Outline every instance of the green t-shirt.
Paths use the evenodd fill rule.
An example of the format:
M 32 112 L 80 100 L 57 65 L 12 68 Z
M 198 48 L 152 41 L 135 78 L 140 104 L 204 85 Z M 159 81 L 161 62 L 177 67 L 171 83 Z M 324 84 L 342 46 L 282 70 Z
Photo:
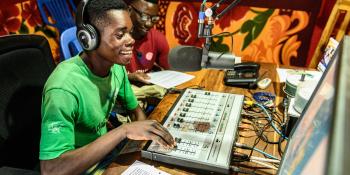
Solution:
M 138 104 L 130 85 L 124 66 L 118 65 L 117 64 L 112 67 L 110 73 L 107 77 L 99 77 L 93 74 L 78 55 L 70 59 L 59 64 L 47 81 L 44 88 L 42 100 L 42 123 L 41 132 L 40 151 L 39 160 L 47 160 L 59 157 L 64 152 L 78 148 L 90 143 L 107 132 L 106 122 L 117 98 L 123 102 L 128 110 L 135 109 Z

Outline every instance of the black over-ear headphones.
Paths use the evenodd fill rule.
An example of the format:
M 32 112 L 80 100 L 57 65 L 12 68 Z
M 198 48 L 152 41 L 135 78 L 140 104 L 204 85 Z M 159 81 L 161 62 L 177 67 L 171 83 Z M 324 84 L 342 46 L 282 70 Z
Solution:
M 96 49 L 98 45 L 99 41 L 98 30 L 96 30 L 94 26 L 90 24 L 86 21 L 84 21 L 84 14 L 86 10 L 86 7 L 89 1 L 90 0 L 81 0 L 78 6 L 76 15 L 77 33 L 76 31 L 77 38 L 83 49 L 89 51 Z

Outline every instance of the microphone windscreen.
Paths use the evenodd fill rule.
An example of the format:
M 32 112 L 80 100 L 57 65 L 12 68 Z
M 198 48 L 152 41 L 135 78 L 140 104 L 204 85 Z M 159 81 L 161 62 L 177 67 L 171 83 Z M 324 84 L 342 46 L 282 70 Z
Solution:
M 183 72 L 196 71 L 201 70 L 202 49 L 197 47 L 191 46 L 179 46 L 172 48 L 169 53 L 168 60 L 168 61 L 170 65 L 170 69 L 178 71 L 185 71 Z

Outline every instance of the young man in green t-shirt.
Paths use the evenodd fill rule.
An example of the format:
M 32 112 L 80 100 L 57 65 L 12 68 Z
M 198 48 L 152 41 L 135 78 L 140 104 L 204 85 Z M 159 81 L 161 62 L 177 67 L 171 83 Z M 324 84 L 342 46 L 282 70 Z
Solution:
M 107 155 L 124 139 L 145 140 L 153 140 L 166 147 L 173 147 L 175 143 L 173 138 L 170 134 L 162 125 L 155 121 L 146 120 L 145 115 L 139 106 L 133 93 L 124 67 L 131 60 L 134 41 L 130 34 L 133 27 L 129 14 L 127 5 L 121 0 L 82 0 L 83 5 L 79 5 L 77 14 L 78 36 L 85 50 L 80 54 L 59 64 L 49 78 L 44 88 L 42 102 L 42 130 L 40 146 L 41 174 L 81 174 L 98 163 Z M 117 97 L 121 100 L 138 121 L 123 125 L 107 132 L 106 122 Z M 92 41 L 86 33 L 92 30 L 84 30 L 87 23 L 97 32 L 91 36 L 93 40 L 95 36 L 100 39 Z

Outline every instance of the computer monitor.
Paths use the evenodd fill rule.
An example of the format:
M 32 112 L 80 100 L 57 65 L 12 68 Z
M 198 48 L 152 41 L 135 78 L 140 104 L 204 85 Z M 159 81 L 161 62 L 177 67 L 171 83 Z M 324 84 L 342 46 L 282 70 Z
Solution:
M 346 93 L 350 88 L 350 66 L 349 61 L 350 57 L 350 37 L 346 36 L 338 47 L 331 61 L 323 75 L 301 116 L 289 139 L 282 161 L 279 168 L 278 174 L 334 174 L 345 174 L 346 164 L 349 164 L 349 157 L 346 148 L 349 144 L 349 138 L 345 138 L 350 134 L 349 129 L 349 117 L 350 97 Z

